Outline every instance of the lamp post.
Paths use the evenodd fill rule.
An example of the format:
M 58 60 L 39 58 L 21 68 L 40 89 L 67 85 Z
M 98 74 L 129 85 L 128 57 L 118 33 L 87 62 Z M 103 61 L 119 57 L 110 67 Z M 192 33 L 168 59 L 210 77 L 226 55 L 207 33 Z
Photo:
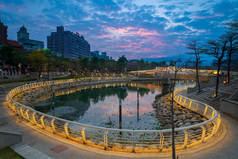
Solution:
M 139 88 L 137 86 L 137 121 L 139 121 Z

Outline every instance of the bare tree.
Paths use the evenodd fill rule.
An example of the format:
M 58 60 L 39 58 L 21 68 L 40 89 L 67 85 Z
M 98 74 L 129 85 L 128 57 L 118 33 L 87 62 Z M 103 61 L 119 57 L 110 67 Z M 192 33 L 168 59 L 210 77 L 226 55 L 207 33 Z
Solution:
M 200 59 L 201 48 L 198 47 L 198 41 L 196 40 L 192 40 L 187 44 L 187 48 L 191 50 L 192 50 L 192 52 L 188 52 L 187 54 L 194 55 L 195 59 L 195 63 L 196 75 L 196 85 L 198 89 L 198 92 L 202 91 L 200 89 L 199 73 L 199 63 L 201 62 Z
M 229 44 L 229 47 L 227 53 L 227 75 L 226 82 L 229 83 L 230 83 L 230 74 L 231 64 L 232 54 L 236 51 L 238 47 L 235 42 L 237 42 L 238 38 L 238 22 L 233 22 L 235 23 L 229 23 L 228 26 L 229 31 L 225 35 Z
M 172 81 L 171 79 L 170 92 L 172 93 L 171 106 L 171 121 L 172 137 L 172 159 L 176 159 L 175 139 L 174 132 L 175 134 L 174 118 L 174 100 L 175 86 L 177 79 L 177 74 L 182 68 L 177 65 L 182 61 L 179 59 L 175 61 L 170 61 L 170 65 L 174 67 L 174 76 Z
M 218 94 L 219 85 L 220 73 L 222 62 L 223 59 L 225 55 L 225 51 L 227 50 L 227 39 L 223 37 L 222 36 L 220 41 L 209 41 L 208 44 L 209 49 L 208 47 L 208 49 L 204 49 L 206 53 L 207 54 L 212 56 L 216 58 L 217 69 L 216 78 L 216 86 L 214 96 L 216 98 Z

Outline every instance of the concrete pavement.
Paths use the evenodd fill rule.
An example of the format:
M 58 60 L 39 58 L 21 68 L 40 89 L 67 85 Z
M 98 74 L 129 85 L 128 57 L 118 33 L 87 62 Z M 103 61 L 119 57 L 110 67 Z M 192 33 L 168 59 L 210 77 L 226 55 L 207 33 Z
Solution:
M 59 159 L 89 159 L 93 158 L 98 159 L 119 159 L 136 158 L 157 159 L 159 158 L 164 159 L 171 158 L 170 153 L 154 153 L 150 154 L 133 153 L 124 153 L 107 151 L 101 150 L 91 147 L 73 142 L 63 138 L 60 138 L 50 133 L 42 131 L 42 130 L 33 126 L 29 123 L 22 122 L 22 121 L 17 119 L 8 109 L 5 104 L 5 96 L 11 87 L 15 87 L 15 83 L 11 85 L 8 85 L 5 89 L 5 93 L 0 94 L 0 102 L 2 103 L 0 106 L 0 114 L 1 118 L 5 119 L 6 123 L 0 126 L 0 130 L 5 130 L 10 131 L 19 132 L 23 134 L 23 143 L 31 148 L 52 158 Z M 236 159 L 238 155 L 238 121 L 234 120 L 227 116 L 223 114 L 223 124 L 225 127 L 225 133 L 215 138 L 213 138 L 208 142 L 195 147 L 177 152 L 179 159 L 191 159 L 189 158 L 198 159 Z M 41 158 L 36 156 L 34 159 Z

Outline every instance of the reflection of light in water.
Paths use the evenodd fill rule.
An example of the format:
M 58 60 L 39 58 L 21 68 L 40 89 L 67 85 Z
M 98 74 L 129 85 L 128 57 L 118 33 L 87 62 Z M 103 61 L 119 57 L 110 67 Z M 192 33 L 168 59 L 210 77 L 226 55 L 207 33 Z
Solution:
M 153 89 L 148 92 L 146 91 L 138 93 L 139 94 L 139 110 L 137 103 L 137 91 L 140 90 L 135 88 L 133 89 L 127 89 L 127 96 L 121 101 L 122 123 L 122 128 L 130 128 L 133 124 L 134 128 L 153 128 L 153 125 L 158 123 L 158 121 L 153 113 L 155 113 L 152 104 L 155 99 L 156 95 L 160 94 L 158 85 L 142 83 L 135 86 L 141 88 L 146 88 L 147 86 Z M 92 98 L 90 98 L 87 109 L 84 110 L 83 115 L 77 117 L 77 115 L 74 120 L 82 123 L 86 123 L 101 126 L 105 126 L 105 123 L 111 122 L 115 125 L 110 126 L 118 128 L 119 108 L 119 100 L 117 95 L 113 94 L 108 95 L 105 93 L 106 95 L 102 101 L 100 96 L 99 100 L 95 104 L 93 101 L 95 100 Z M 77 109 L 82 108 L 83 101 L 81 105 L 79 103 L 80 99 L 69 100 L 71 99 L 67 97 L 67 100 L 64 100 L 64 96 L 60 96 L 63 100 L 61 105 L 67 105 L 72 106 Z M 176 82 L 176 88 L 182 88 L 188 82 Z M 85 90 L 92 93 L 95 89 Z M 108 89 L 104 87 L 105 91 L 111 88 L 107 84 Z M 69 97 L 74 95 L 74 93 L 67 95 Z M 81 91 L 80 94 L 85 93 L 84 91 Z M 96 89 L 102 89 L 101 87 Z M 139 121 L 138 118 L 138 114 L 139 113 Z M 193 84 L 195 83 L 190 83 Z M 125 88 L 127 87 L 122 87 Z M 69 91 L 72 92 L 74 91 Z

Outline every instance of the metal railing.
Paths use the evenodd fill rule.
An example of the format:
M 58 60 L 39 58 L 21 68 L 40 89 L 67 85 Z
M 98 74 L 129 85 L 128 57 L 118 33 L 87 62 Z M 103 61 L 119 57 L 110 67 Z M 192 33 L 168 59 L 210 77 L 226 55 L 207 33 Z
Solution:
M 61 88 L 72 87 L 84 84 L 92 84 L 120 81 L 130 81 L 130 79 L 118 77 L 103 77 L 98 78 L 87 78 L 52 81 L 33 83 L 28 84 L 17 87 L 11 90 L 7 96 L 7 100 L 9 104 L 9 108 L 15 112 L 21 119 L 30 122 L 36 126 L 58 135 L 80 143 L 104 149 L 115 151 L 140 152 L 153 152 L 170 151 L 172 146 L 171 129 L 153 130 L 140 130 L 118 129 L 101 127 L 84 124 L 55 117 L 35 110 L 31 107 L 22 104 L 14 100 L 13 98 L 20 93 L 24 93 L 24 91 L 35 88 L 57 86 Z M 201 115 L 208 120 L 192 125 L 183 127 L 175 128 L 175 139 L 176 149 L 184 149 L 201 143 L 208 140 L 210 138 L 217 132 L 220 127 L 221 120 L 220 115 L 214 108 L 202 102 L 191 99 L 180 94 L 176 93 L 174 100 L 179 104 Z

